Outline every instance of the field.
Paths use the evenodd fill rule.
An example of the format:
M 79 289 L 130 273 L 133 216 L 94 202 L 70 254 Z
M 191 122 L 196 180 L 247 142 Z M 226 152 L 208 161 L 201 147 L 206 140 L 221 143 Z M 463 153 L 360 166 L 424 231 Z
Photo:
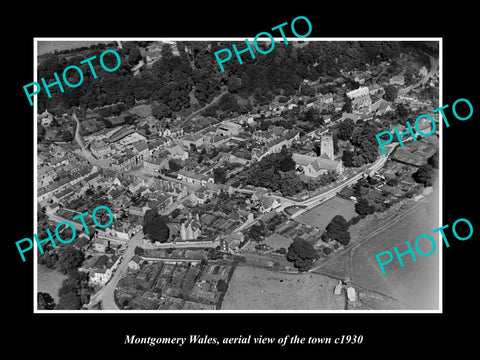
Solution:
M 334 288 L 338 281 L 322 275 L 309 273 L 303 274 L 284 274 L 263 269 L 243 266 L 238 266 L 233 275 L 226 294 L 222 303 L 222 310 L 345 310 L 345 296 L 334 296 Z
M 63 274 L 56 270 L 50 269 L 43 265 L 38 265 L 37 270 L 37 292 L 46 292 L 50 294 L 57 304 L 59 299 L 58 293 L 63 281 L 67 276 Z
M 355 251 L 353 257 L 353 280 L 368 288 L 393 297 L 417 309 L 438 309 L 438 282 L 439 273 L 438 269 L 439 249 L 439 244 L 444 244 L 435 233 L 437 248 L 433 255 L 425 257 L 416 254 L 417 259 L 416 263 L 408 253 L 403 259 L 405 267 L 401 267 L 396 257 L 390 264 L 384 266 L 387 274 L 383 275 L 375 258 L 376 254 L 387 250 L 393 252 L 393 246 L 397 246 L 399 252 L 407 251 L 406 240 L 414 247 L 415 239 L 422 234 L 432 234 L 432 230 L 439 227 L 438 214 L 438 192 L 434 192 L 426 201 L 401 220 L 362 244 Z M 422 251 L 429 252 L 432 247 L 428 240 L 419 244 Z
M 353 202 L 336 196 L 329 200 L 315 207 L 296 218 L 296 221 L 316 227 L 323 230 L 335 215 L 341 215 L 348 221 L 356 215 Z
M 108 44 L 115 41 L 38 41 L 38 55 L 42 55 L 48 53 L 54 52 L 56 50 L 60 51 L 64 50 L 77 48 L 84 47 L 88 47 L 92 45 L 101 43 Z
M 430 136 L 422 139 L 416 142 L 411 142 L 407 143 L 404 147 L 397 147 L 392 158 L 399 161 L 417 166 L 420 166 L 426 164 L 429 157 L 433 155 L 438 147 L 438 137 L 434 136 Z

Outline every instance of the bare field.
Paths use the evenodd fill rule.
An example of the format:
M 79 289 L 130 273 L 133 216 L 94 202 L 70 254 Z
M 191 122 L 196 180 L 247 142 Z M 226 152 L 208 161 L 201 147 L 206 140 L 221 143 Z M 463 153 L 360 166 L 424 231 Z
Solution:
M 432 230 L 439 227 L 438 214 L 438 192 L 436 191 L 422 204 L 402 219 L 362 244 L 355 251 L 353 257 L 353 280 L 368 288 L 393 297 L 417 309 L 438 309 L 439 257 L 439 248 L 443 243 L 439 238 L 439 233 L 433 235 L 436 240 L 437 248 L 434 254 L 428 257 L 423 257 L 417 254 L 415 262 L 409 254 L 403 256 L 404 267 L 401 267 L 395 256 L 393 261 L 385 266 L 385 274 L 382 273 L 374 255 L 384 251 L 393 251 L 393 246 L 397 246 L 399 253 L 407 250 L 406 241 L 413 245 L 417 237 L 423 234 L 432 234 Z M 429 252 L 432 246 L 428 243 L 421 243 L 420 248 L 425 252 Z
M 336 196 L 315 207 L 296 218 L 296 221 L 316 227 L 323 230 L 335 215 L 341 215 L 348 221 L 356 215 L 354 203 L 350 201 Z
M 334 287 L 339 282 L 325 276 L 311 273 L 297 274 L 286 274 L 263 269 L 244 266 L 239 266 L 235 269 L 222 305 L 222 310 L 345 310 L 345 297 L 334 295 Z

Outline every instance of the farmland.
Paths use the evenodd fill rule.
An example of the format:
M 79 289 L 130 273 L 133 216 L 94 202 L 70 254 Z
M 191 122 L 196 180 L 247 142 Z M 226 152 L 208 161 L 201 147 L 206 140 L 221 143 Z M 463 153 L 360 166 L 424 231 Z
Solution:
M 345 297 L 334 295 L 334 288 L 338 281 L 322 275 L 309 273 L 301 274 L 288 274 L 270 271 L 269 270 L 238 265 L 232 277 L 226 294 L 222 304 L 222 310 L 338 310 L 345 310 Z
M 432 234 L 432 230 L 439 227 L 438 216 L 438 192 L 434 192 L 427 198 L 425 202 L 415 209 L 402 219 L 376 235 L 359 246 L 353 254 L 352 272 L 354 281 L 370 289 L 386 294 L 406 303 L 417 309 L 438 309 L 438 286 L 439 269 L 438 265 L 439 253 L 439 235 L 433 236 L 437 241 L 437 249 L 434 254 L 428 257 L 417 256 L 417 261 L 413 262 L 411 256 L 407 255 L 403 257 L 405 264 L 402 268 L 396 259 L 385 267 L 386 275 L 382 274 L 375 257 L 377 253 L 388 250 L 393 252 L 393 246 L 397 246 L 400 252 L 405 252 L 407 239 L 412 245 L 420 234 Z M 421 246 L 423 251 L 427 252 L 431 249 L 430 245 Z

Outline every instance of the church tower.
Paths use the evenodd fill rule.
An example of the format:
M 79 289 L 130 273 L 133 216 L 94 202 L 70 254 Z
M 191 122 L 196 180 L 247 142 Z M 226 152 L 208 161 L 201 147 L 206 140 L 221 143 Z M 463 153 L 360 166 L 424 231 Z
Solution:
M 327 158 L 331 160 L 334 160 L 333 138 L 331 134 L 325 134 L 321 136 L 321 151 L 320 156 Z

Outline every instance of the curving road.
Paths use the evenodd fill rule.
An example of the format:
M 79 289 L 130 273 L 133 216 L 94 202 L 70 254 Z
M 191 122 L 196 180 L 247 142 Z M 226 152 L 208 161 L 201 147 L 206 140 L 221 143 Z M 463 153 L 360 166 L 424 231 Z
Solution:
M 126 249 L 114 274 L 107 284 L 93 296 L 91 298 L 88 307 L 90 309 L 99 302 L 101 301 L 103 311 L 104 310 L 120 310 L 117 306 L 114 300 L 114 292 L 118 282 L 128 270 L 128 264 L 134 255 L 135 247 L 142 245 L 143 233 L 144 232 L 140 231 L 132 237 L 126 244 Z

